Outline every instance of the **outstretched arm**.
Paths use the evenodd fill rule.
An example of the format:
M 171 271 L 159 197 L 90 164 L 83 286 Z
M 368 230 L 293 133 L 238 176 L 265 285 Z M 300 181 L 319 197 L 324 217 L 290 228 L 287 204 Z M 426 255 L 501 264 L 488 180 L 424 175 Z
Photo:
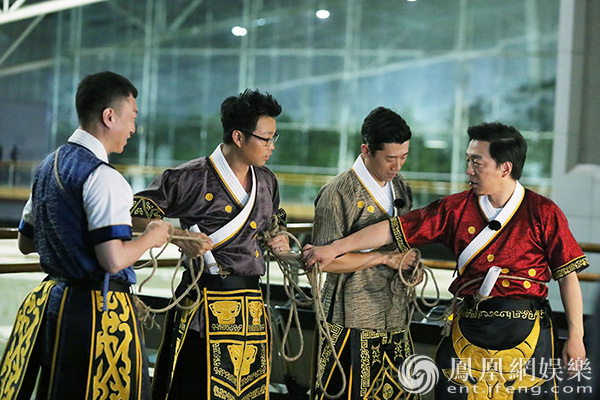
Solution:
M 348 253 L 336 258 L 326 267 L 322 268 L 323 272 L 334 273 L 348 273 L 358 271 L 378 265 L 386 265 L 393 269 L 400 269 L 407 270 L 413 267 L 416 261 L 416 257 L 414 253 L 401 253 L 397 251 L 381 251 L 375 250 L 370 252 L 362 253 L 354 252 Z
M 377 248 L 392 242 L 392 236 L 388 221 L 385 220 L 369 226 L 346 237 L 339 239 L 328 245 L 324 246 L 318 246 L 306 245 L 303 249 L 304 257 L 309 267 L 313 266 L 318 261 L 322 269 L 328 265 L 338 256 L 353 251 L 363 250 Z
M 152 221 L 146 228 L 144 232 L 141 236 L 130 241 L 123 241 L 119 239 L 115 239 L 104 242 L 94 246 L 96 255 L 101 266 L 109 273 L 114 274 L 136 262 L 149 248 L 163 246 L 168 238 L 171 225 L 162 221 Z
M 586 353 L 583 341 L 584 332 L 583 321 L 583 317 L 582 296 L 579 281 L 576 273 L 571 273 L 558 280 L 562 301 L 566 317 L 568 329 L 568 337 L 564 345 L 562 354 L 563 364 L 565 368 L 569 367 L 568 375 L 571 376 L 581 369 L 585 360 Z
M 207 251 L 212 249 L 212 241 L 206 234 L 194 232 L 185 231 L 179 228 L 173 228 L 173 236 L 188 236 L 201 239 L 203 241 L 198 241 L 179 239 L 173 239 L 172 243 L 178 246 L 189 258 L 193 259 L 198 257 Z M 133 225 L 133 230 L 139 232 L 143 231 L 152 221 L 161 221 L 158 219 L 149 219 L 138 217 L 132 217 Z

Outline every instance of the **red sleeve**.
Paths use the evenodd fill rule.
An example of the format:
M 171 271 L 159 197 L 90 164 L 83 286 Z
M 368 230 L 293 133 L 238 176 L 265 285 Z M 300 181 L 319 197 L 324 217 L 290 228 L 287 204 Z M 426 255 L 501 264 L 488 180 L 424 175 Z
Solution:
M 434 201 L 425 207 L 421 209 L 414 210 L 396 219 L 395 218 L 390 221 L 393 236 L 397 244 L 400 251 L 405 251 L 411 247 L 434 243 L 441 243 L 452 249 L 454 248 L 454 239 L 456 235 L 456 229 L 464 208 L 469 198 L 469 190 L 458 194 L 445 197 Z
M 544 199 L 546 200 L 539 209 L 542 211 L 542 236 L 545 243 L 545 254 L 554 279 L 559 279 L 567 275 L 572 272 L 579 272 L 588 267 L 589 263 L 587 259 L 569 228 L 567 219 L 564 214 L 557 205 L 548 199 Z

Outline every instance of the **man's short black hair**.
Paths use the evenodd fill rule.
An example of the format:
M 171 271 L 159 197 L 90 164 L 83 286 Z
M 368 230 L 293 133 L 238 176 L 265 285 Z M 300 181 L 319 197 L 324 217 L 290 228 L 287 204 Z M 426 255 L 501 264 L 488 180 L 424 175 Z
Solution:
M 260 117 L 266 116 L 275 118 L 280 114 L 282 109 L 278 102 L 268 93 L 262 94 L 257 90 L 246 89 L 244 92 L 237 96 L 232 96 L 225 99 L 221 106 L 221 120 L 223 128 L 223 142 L 228 144 L 233 142 L 232 133 L 235 130 L 240 130 L 247 138 L 255 131 L 257 123 Z
M 386 143 L 395 143 L 402 144 L 411 138 L 411 131 L 405 120 L 397 113 L 388 108 L 382 107 L 377 107 L 370 112 L 363 122 L 361 132 L 362 142 L 368 146 L 370 151 L 374 153 L 379 150 L 383 149 Z
M 110 71 L 106 71 L 93 74 L 87 76 L 79 83 L 76 96 L 76 109 L 81 127 L 87 127 L 96 120 L 102 120 L 102 114 L 105 109 L 109 107 L 116 108 L 119 102 L 127 98 L 131 95 L 136 99 L 138 92 L 136 88 L 127 78 Z
M 508 161 L 512 163 L 512 168 L 511 177 L 515 180 L 520 179 L 526 158 L 527 148 L 527 144 L 523 136 L 515 127 L 502 124 L 497 121 L 492 123 L 483 123 L 469 127 L 467 132 L 469 136 L 470 140 L 476 140 L 490 142 L 489 149 L 491 157 L 495 160 L 497 167 L 503 163 Z

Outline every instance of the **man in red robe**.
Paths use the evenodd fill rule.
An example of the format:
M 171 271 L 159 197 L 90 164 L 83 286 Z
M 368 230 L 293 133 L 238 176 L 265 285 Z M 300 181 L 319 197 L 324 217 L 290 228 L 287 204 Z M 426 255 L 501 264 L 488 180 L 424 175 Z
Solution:
M 556 388 L 556 365 L 551 311 L 547 299 L 547 284 L 552 277 L 558 281 L 568 327 L 568 337 L 563 348 L 562 363 L 572 373 L 581 369 L 585 356 L 583 337 L 582 295 L 576 273 L 590 265 L 570 231 L 564 214 L 551 200 L 522 187 L 519 182 L 526 156 L 527 145 L 521 134 L 513 127 L 497 123 L 486 123 L 468 128 L 470 142 L 466 152 L 468 164 L 467 173 L 471 189 L 433 202 L 424 208 L 368 227 L 352 235 L 321 247 L 305 246 L 305 256 L 310 266 L 319 261 L 321 268 L 340 254 L 395 242 L 403 253 L 412 247 L 432 243 L 442 243 L 454 251 L 457 258 L 457 274 L 449 289 L 454 295 L 462 300 L 453 312 L 450 336 L 443 339 L 436 354 L 436 363 L 441 373 L 436 389 L 436 397 L 446 399 L 484 399 L 491 398 L 514 399 L 535 398 L 541 392 L 549 393 Z

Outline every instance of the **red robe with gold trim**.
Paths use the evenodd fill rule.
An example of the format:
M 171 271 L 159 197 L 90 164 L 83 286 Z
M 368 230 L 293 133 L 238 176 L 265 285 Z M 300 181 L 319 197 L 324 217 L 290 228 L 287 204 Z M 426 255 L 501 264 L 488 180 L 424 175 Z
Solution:
M 513 217 L 502 227 L 500 232 L 487 246 L 482 248 L 462 269 L 450 286 L 449 291 L 461 297 L 472 294 L 479 288 L 481 281 L 462 288 L 465 283 L 477 278 L 483 278 L 491 266 L 500 266 L 502 271 L 490 295 L 497 297 L 523 298 L 527 297 L 544 298 L 548 295 L 548 288 L 544 283 L 549 282 L 551 278 L 558 279 L 574 271 L 578 272 L 589 266 L 587 259 L 569 229 L 567 219 L 557 205 L 548 198 L 526 189 L 524 198 Z M 400 250 L 404 251 L 411 247 L 434 243 L 442 243 L 454 251 L 457 258 L 460 254 L 489 222 L 480 208 L 477 196 L 470 190 L 438 199 L 425 207 L 408 213 L 391 222 L 393 234 Z M 506 279 L 503 275 L 522 277 L 528 280 Z

